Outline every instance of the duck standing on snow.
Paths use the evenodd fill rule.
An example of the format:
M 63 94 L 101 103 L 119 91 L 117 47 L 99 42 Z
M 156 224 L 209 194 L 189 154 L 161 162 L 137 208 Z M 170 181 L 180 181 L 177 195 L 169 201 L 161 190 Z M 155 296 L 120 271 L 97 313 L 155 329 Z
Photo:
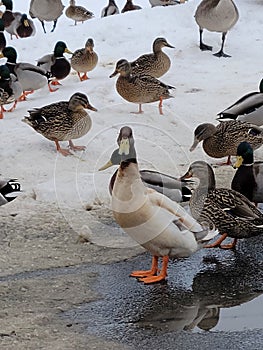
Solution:
M 12 39 L 12 35 L 14 35 L 18 38 L 25 38 L 30 37 L 35 35 L 36 31 L 33 21 L 27 17 L 27 14 L 22 14 L 20 18 L 16 18 L 8 28 L 6 28 L 6 31 L 11 35 L 11 39 Z
M 6 110 L 3 105 L 2 108 L 2 112 L 11 112 L 15 110 L 17 103 L 19 99 L 23 92 L 22 86 L 21 85 L 17 78 L 14 74 L 10 73 L 10 71 L 7 66 L 8 65 L 1 65 L 0 68 L 0 75 L 1 79 L 5 80 L 12 91 L 12 95 L 14 96 L 15 101 L 13 105 L 10 109 Z M 12 96 L 11 100 L 13 98 Z M 10 99 L 11 98 L 7 99 L 10 100 Z
M 200 223 L 204 221 L 209 223 L 211 227 L 215 227 L 222 236 L 217 241 L 207 246 L 209 248 L 219 247 L 225 249 L 231 249 L 235 247 L 238 239 L 248 238 L 263 234 L 263 215 L 256 207 L 253 203 L 248 200 L 245 196 L 238 192 L 227 188 L 216 188 L 215 177 L 212 167 L 207 163 L 203 161 L 195 161 L 190 165 L 186 174 L 180 178 L 185 179 L 195 177 L 199 180 L 199 184 L 191 196 L 189 204 L 192 216 Z M 230 244 L 220 245 L 226 237 L 231 237 L 235 240 Z
M 246 122 L 232 120 L 219 123 L 217 126 L 209 123 L 205 123 L 201 124 L 195 129 L 194 134 L 194 141 L 190 149 L 191 152 L 196 148 L 199 142 L 203 141 L 203 148 L 207 155 L 214 158 L 220 158 L 228 156 L 228 159 L 226 164 L 230 165 L 230 157 L 236 155 L 238 145 L 243 141 L 248 141 L 254 149 L 258 148 L 262 145 L 263 141 L 263 131 L 261 128 L 247 122 Z
M 98 56 L 96 52 L 94 50 L 94 42 L 92 38 L 90 38 L 86 41 L 85 48 L 79 49 L 74 52 L 71 59 L 71 66 L 77 73 L 81 82 L 88 79 L 87 72 L 89 72 L 93 70 L 96 66 L 98 62 Z M 84 73 L 81 77 L 80 73 Z
M 174 46 L 170 45 L 165 38 L 159 37 L 154 40 L 153 45 L 153 53 L 147 54 L 142 55 L 132 62 L 130 62 L 132 70 L 132 74 L 145 74 L 155 76 L 153 77 L 158 78 L 165 74 L 169 69 L 171 65 L 171 61 L 168 55 L 166 55 L 162 50 L 163 46 L 164 47 L 174 48 Z
M 20 192 L 21 190 L 21 186 L 19 182 L 15 179 L 10 179 L 0 178 L 0 206 L 5 204 L 15 199 Z
M 112 194 L 112 205 L 113 215 L 116 221 L 122 228 L 130 236 L 153 255 L 151 269 L 144 271 L 133 271 L 130 276 L 135 277 L 146 284 L 159 282 L 164 280 L 167 276 L 167 270 L 169 258 L 182 258 L 189 257 L 199 249 L 203 247 L 205 243 L 217 235 L 217 231 L 209 230 L 205 223 L 201 225 L 195 220 L 177 203 L 172 201 L 165 196 L 151 189 L 148 189 L 142 182 L 136 158 L 129 158 L 129 154 L 136 153 L 129 150 L 134 147 L 134 141 L 132 137 L 126 134 L 126 130 L 124 127 L 120 135 L 120 140 L 119 153 L 123 157 L 114 183 Z M 158 259 L 162 257 L 162 267 L 158 275 Z
M 63 14 L 63 10 L 65 6 L 62 4 L 61 0 L 31 0 L 30 5 L 29 13 L 32 18 L 37 18 L 41 22 L 44 33 L 46 33 L 45 26 L 45 21 L 49 22 L 53 20 L 53 27 L 51 31 L 52 32 L 55 30 L 57 23 L 58 18 Z
M 223 120 L 232 119 L 250 122 L 255 125 L 262 126 L 263 124 L 263 78 L 259 85 L 259 91 L 252 92 L 245 95 L 229 107 L 224 110 L 218 114 L 218 120 L 223 121 Z
M 112 15 L 118 14 L 120 13 L 118 8 L 114 0 L 109 0 L 109 2 L 107 6 L 103 8 L 101 13 L 101 17 L 104 17 Z
M 86 95 L 82 93 L 78 92 L 72 95 L 69 101 L 61 101 L 42 107 L 29 110 L 29 116 L 26 116 L 22 121 L 28 124 L 36 131 L 48 139 L 55 142 L 57 151 L 61 153 L 62 155 L 67 156 L 71 154 L 69 150 L 61 148 L 59 142 L 62 141 L 68 141 L 70 150 L 78 151 L 85 149 L 85 146 L 75 146 L 72 141 L 72 139 L 76 139 L 86 135 L 92 126 L 92 122 L 90 116 L 84 109 L 89 109 L 94 111 L 98 110 L 90 104 Z
M 6 31 L 11 34 L 11 40 L 12 38 L 13 30 L 13 26 L 17 24 L 20 20 L 22 16 L 23 15 L 19 12 L 13 12 L 13 1 L 11 0 L 1 0 L 0 3 L 0 5 L 4 5 L 6 8 L 5 12 L 3 13 L 2 18 L 4 25 Z
M 122 10 L 121 13 L 124 13 L 128 11 L 143 9 L 140 6 L 136 5 L 134 5 L 132 0 L 127 0 L 125 5 Z
M 174 87 L 163 83 L 154 77 L 147 75 L 131 75 L 131 66 L 129 62 L 125 59 L 121 59 L 116 63 L 116 67 L 114 72 L 110 75 L 110 79 L 118 74 L 119 74 L 116 84 L 116 88 L 119 95 L 129 102 L 135 103 L 139 104 L 139 109 L 138 114 L 143 113 L 141 105 L 145 103 L 150 103 L 154 102 L 159 101 L 159 113 L 163 115 L 162 108 L 162 100 L 174 97 L 169 93 L 169 89 L 174 89 Z
M 34 92 L 34 91 L 42 88 L 48 84 L 48 80 L 46 74 L 44 70 L 30 63 L 22 62 L 17 63 L 17 53 L 14 47 L 7 46 L 0 55 L 0 58 L 6 56 L 7 60 L 6 64 L 10 71 L 10 73 L 14 74 L 17 78 L 22 87 L 23 93 L 19 99 L 20 100 L 25 100 L 27 95 Z
M 0 112 L 0 119 L 3 119 L 4 115 L 3 113 L 5 110 L 3 106 L 3 105 L 15 102 L 15 98 L 13 90 L 11 86 L 11 81 L 10 72 L 6 65 L 1 65 L 0 68 L 0 107 L 1 105 Z
M 65 15 L 69 18 L 73 20 L 74 20 L 76 26 L 77 22 L 83 22 L 94 17 L 94 14 L 82 6 L 77 6 L 75 0 L 70 0 L 70 4 L 67 8 L 65 12 Z
M 157 171 L 149 170 L 140 170 L 141 179 L 146 186 L 155 190 L 160 193 L 177 202 L 182 202 L 189 201 L 191 195 L 191 191 L 185 184 L 185 182 L 182 182 L 174 177 Z M 119 153 L 119 148 L 113 152 L 109 161 L 103 166 L 98 170 L 100 171 L 104 170 L 114 165 L 120 165 L 122 157 Z M 123 135 L 126 135 L 129 140 L 133 139 L 132 130 L 130 127 L 126 126 L 121 128 L 117 141 L 119 145 L 121 140 L 120 140 Z M 118 170 L 116 171 L 111 178 L 109 186 L 109 191 L 111 195 Z M 135 148 L 130 146 L 129 150 L 130 152 L 127 158 L 136 158 Z
M 234 168 L 238 168 L 232 180 L 231 188 L 241 193 L 248 198 L 251 202 L 258 203 L 263 203 L 263 161 L 254 162 L 254 158 L 253 149 L 248 142 L 244 141 L 245 142 L 240 143 L 237 149 L 237 159 L 234 165 Z
M 209 46 L 203 43 L 202 39 L 203 29 L 213 32 L 222 32 L 222 42 L 220 51 L 214 54 L 215 56 L 220 57 L 230 57 L 229 55 L 225 54 L 223 50 L 226 36 L 227 32 L 235 25 L 238 20 L 239 16 L 238 10 L 233 0 L 202 0 L 198 6 L 195 13 L 195 20 L 199 27 L 200 39 L 200 49 L 203 51 L 208 50 L 212 51 L 212 46 Z
M 56 91 L 51 89 L 50 85 L 61 85 L 58 81 L 65 78 L 69 75 L 71 68 L 70 62 L 64 57 L 64 53 L 72 54 L 72 52 L 67 48 L 66 44 L 62 41 L 58 41 L 55 46 L 53 54 L 48 54 L 44 56 L 37 61 L 37 66 L 41 67 L 51 79 L 51 83 L 49 85 L 50 91 Z

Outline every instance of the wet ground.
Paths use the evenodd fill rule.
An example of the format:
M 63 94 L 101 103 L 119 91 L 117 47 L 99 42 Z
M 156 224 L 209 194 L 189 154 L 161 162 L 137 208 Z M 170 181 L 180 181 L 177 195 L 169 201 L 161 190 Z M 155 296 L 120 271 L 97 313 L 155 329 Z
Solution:
M 190 258 L 170 263 L 169 268 L 169 277 L 166 283 L 147 286 L 128 276 L 130 270 L 140 268 L 145 269 L 150 263 L 150 255 L 146 253 L 135 258 L 108 266 L 97 266 L 96 270 L 99 276 L 94 285 L 95 290 L 100 291 L 101 296 L 100 300 L 80 306 L 65 313 L 63 317 L 67 321 L 69 326 L 78 328 L 83 332 L 116 341 L 135 349 L 139 348 L 152 349 L 227 349 L 262 349 L 263 337 L 263 283 L 262 244 L 259 238 L 245 244 L 240 243 L 238 251 L 233 252 L 216 249 L 199 252 Z

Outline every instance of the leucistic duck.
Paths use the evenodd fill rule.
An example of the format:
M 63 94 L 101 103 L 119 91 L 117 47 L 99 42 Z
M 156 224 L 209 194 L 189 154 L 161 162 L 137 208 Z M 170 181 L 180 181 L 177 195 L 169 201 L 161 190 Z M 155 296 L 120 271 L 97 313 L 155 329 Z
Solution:
M 142 104 L 146 103 L 150 103 L 154 102 L 159 101 L 159 113 L 163 115 L 162 107 L 162 103 L 164 99 L 172 98 L 173 97 L 168 90 L 175 88 L 162 82 L 156 78 L 149 75 L 140 74 L 136 75 L 132 75 L 131 64 L 125 59 L 120 59 L 116 64 L 115 71 L 110 75 L 110 79 L 118 74 L 119 74 L 116 84 L 116 89 L 120 96 L 129 102 L 135 103 L 139 105 L 139 109 L 137 113 L 139 114 L 143 113 Z
M 211 227 L 215 227 L 222 236 L 217 241 L 207 246 L 209 248 L 219 247 L 225 249 L 230 249 L 235 248 L 238 239 L 248 238 L 263 234 L 263 214 L 257 209 L 255 205 L 239 192 L 226 188 L 216 188 L 215 177 L 212 167 L 207 163 L 203 161 L 194 161 L 189 167 L 187 171 L 180 179 L 185 179 L 193 177 L 197 178 L 199 182 L 190 199 L 189 204 L 192 216 L 200 223 L 204 221 L 208 222 Z M 228 237 L 235 238 L 232 243 L 225 245 L 220 244 Z
M 197 147 L 198 143 L 203 141 L 203 149 L 208 156 L 215 158 L 221 158 L 227 156 L 228 159 L 226 164 L 230 164 L 230 157 L 236 155 L 238 145 L 243 141 L 248 141 L 254 149 L 258 148 L 262 145 L 263 141 L 263 130 L 259 127 L 249 123 L 235 120 L 220 122 L 217 126 L 210 123 L 204 123 L 197 126 L 194 132 L 194 141 L 190 149 L 191 152 Z
M 202 0 L 198 6 L 195 13 L 195 20 L 199 27 L 200 40 L 200 44 L 199 46 L 202 51 L 208 50 L 211 51 L 213 47 L 203 43 L 202 36 L 204 28 L 205 29 L 212 32 L 217 32 L 222 33 L 222 42 L 220 50 L 213 56 L 222 57 L 230 57 L 229 55 L 224 53 L 224 45 L 227 32 L 235 25 L 239 18 L 239 13 L 237 8 L 233 0 Z
M 44 56 L 37 61 L 37 65 L 44 70 L 51 80 L 49 87 L 52 92 L 56 90 L 52 89 L 50 85 L 61 85 L 58 81 L 65 78 L 69 75 L 71 68 L 70 62 L 64 57 L 64 53 L 73 54 L 67 47 L 64 41 L 58 41 L 55 45 L 53 54 L 48 54 Z
M 120 12 L 117 5 L 116 4 L 114 0 L 109 0 L 108 5 L 102 9 L 101 13 L 101 17 L 107 17 L 107 16 L 119 14 Z
M 12 201 L 13 200 L 21 193 L 21 185 L 18 181 L 17 179 L 8 179 L 0 177 L 0 206 Z
M 149 170 L 139 170 L 141 179 L 147 188 L 151 188 L 177 202 L 182 202 L 189 201 L 191 194 L 191 190 L 187 187 L 186 183 L 181 181 L 174 177 L 157 171 Z M 109 161 L 98 170 L 101 171 L 106 169 L 114 165 L 120 165 L 123 156 L 119 154 L 119 148 L 114 150 L 111 156 Z M 131 144 L 133 138 L 132 129 L 127 126 L 121 128 L 117 141 L 120 144 L 120 138 L 126 136 Z M 117 169 L 111 178 L 109 186 L 109 191 L 112 195 L 112 191 L 118 170 Z M 135 147 L 130 147 L 129 149 L 130 153 L 125 158 L 136 158 Z
M 75 23 L 76 26 L 77 22 L 83 22 L 94 17 L 94 14 L 90 11 L 85 8 L 86 7 L 76 5 L 76 1 L 74 0 L 70 0 L 70 4 L 66 9 L 65 14 L 68 18 L 72 19 Z
M 238 169 L 237 170 L 232 180 L 231 184 L 231 188 L 241 193 L 247 197 L 251 201 L 255 203 L 263 203 L 263 162 L 261 161 L 254 162 L 254 154 L 253 149 L 248 142 L 244 141 L 245 142 L 241 142 L 237 148 L 237 160 L 233 166 Z
M 55 29 L 57 24 L 58 19 L 63 13 L 64 8 L 65 6 L 63 5 L 61 0 L 31 0 L 30 4 L 29 13 L 32 18 L 37 18 L 41 23 L 44 33 L 46 33 L 45 24 L 45 22 L 53 22 L 53 27 L 51 31 L 52 33 Z
M 48 84 L 48 79 L 45 71 L 41 68 L 30 63 L 24 62 L 17 62 L 17 52 L 15 48 L 10 46 L 7 46 L 0 55 L 0 57 L 6 57 L 7 59 L 6 64 L 10 71 L 10 73 L 14 74 L 17 78 L 22 87 L 23 93 L 20 98 L 20 100 L 25 100 L 27 95 L 34 92 L 34 91 L 42 88 Z
M 259 85 L 259 91 L 252 92 L 245 95 L 238 100 L 233 104 L 221 112 L 218 113 L 218 117 L 217 119 L 221 121 L 234 119 L 237 120 L 246 121 L 251 123 L 255 125 L 262 126 L 263 124 L 263 78 Z
M 156 78 L 158 78 L 165 74 L 169 69 L 171 65 L 171 61 L 168 55 L 161 50 L 165 47 L 174 48 L 174 46 L 170 45 L 165 38 L 159 37 L 154 40 L 153 45 L 153 53 L 147 54 L 142 55 L 132 62 L 130 62 L 132 70 L 132 74 L 145 74 L 153 76 Z
M 112 193 L 112 205 L 113 215 L 116 221 L 126 233 L 130 235 L 136 242 L 142 246 L 152 254 L 152 265 L 150 270 L 142 271 L 132 271 L 131 276 L 137 278 L 146 284 L 159 282 L 166 279 L 168 263 L 170 258 L 185 258 L 190 256 L 205 245 L 205 243 L 217 235 L 217 231 L 208 229 L 208 225 L 204 222 L 200 224 L 194 219 L 177 203 L 171 200 L 166 196 L 146 187 L 142 182 L 136 158 L 127 158 L 127 155 L 131 153 L 130 147 L 134 147 L 134 140 L 124 135 L 120 134 L 120 141 L 119 152 L 123 159 L 119 167 Z M 158 258 L 162 258 L 162 266 L 159 274 L 158 263 Z
M 93 111 L 98 111 L 89 102 L 88 98 L 84 93 L 77 92 L 72 95 L 68 101 L 61 101 L 42 107 L 29 110 L 29 116 L 26 116 L 22 121 L 29 125 L 36 131 L 48 139 L 55 142 L 57 151 L 64 156 L 72 154 L 69 150 L 78 151 L 85 149 L 85 146 L 75 146 L 72 141 L 72 139 L 77 139 L 87 134 L 92 125 L 92 121 L 88 113 L 83 109 L 89 109 Z M 68 141 L 70 150 L 66 149 L 61 148 L 59 141 Z
M 98 56 L 96 52 L 94 50 L 94 42 L 92 38 L 90 38 L 85 42 L 85 47 L 77 50 L 73 53 L 71 60 L 71 66 L 77 73 L 81 82 L 88 79 L 87 73 L 91 71 L 97 66 L 98 60 Z M 82 75 L 79 73 L 83 73 Z

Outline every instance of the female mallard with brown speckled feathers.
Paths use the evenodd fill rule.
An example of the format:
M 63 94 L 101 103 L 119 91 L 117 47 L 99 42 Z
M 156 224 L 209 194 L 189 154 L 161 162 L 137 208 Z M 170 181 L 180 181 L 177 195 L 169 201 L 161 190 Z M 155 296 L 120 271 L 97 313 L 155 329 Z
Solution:
M 53 79 L 52 80 L 50 84 L 55 85 L 62 85 L 57 81 L 65 78 L 69 75 L 71 68 L 71 66 L 68 60 L 64 57 L 64 53 L 67 53 L 72 54 L 72 52 L 67 48 L 66 44 L 62 41 L 58 41 L 55 46 L 54 48 L 54 52 L 52 54 L 48 54 L 44 56 L 37 61 L 37 66 L 42 67 L 40 68 L 44 69 L 48 76 L 49 76 Z M 51 87 L 50 90 L 52 90 Z
M 231 189 L 223 188 L 216 188 L 214 172 L 209 164 L 203 161 L 195 161 L 190 166 L 186 174 L 181 177 L 182 180 L 193 177 L 198 178 L 199 182 L 190 199 L 189 204 L 192 216 L 199 222 L 208 222 L 211 226 L 216 228 L 222 236 L 215 242 L 205 247 L 209 248 L 218 247 L 225 249 L 230 249 L 235 247 L 237 239 L 253 237 L 258 235 L 263 234 L 263 214 L 257 209 L 255 205 L 251 202 L 242 194 Z M 233 243 L 226 245 L 220 245 L 227 236 L 234 238 Z
M 70 4 L 67 8 L 65 12 L 65 15 L 69 18 L 75 21 L 75 26 L 77 23 L 78 22 L 83 22 L 94 17 L 94 14 L 82 6 L 77 6 L 75 0 L 70 0 Z
M 220 158 L 228 156 L 228 159 L 226 164 L 230 164 L 230 156 L 236 156 L 237 148 L 241 141 L 245 141 L 249 142 L 254 150 L 258 148 L 262 145 L 263 141 L 263 131 L 261 128 L 247 122 L 237 121 L 233 120 L 219 123 L 217 126 L 209 123 L 205 123 L 201 124 L 195 129 L 194 134 L 194 140 L 193 144 L 190 149 L 191 152 L 196 148 L 199 142 L 203 141 L 203 148 L 206 153 L 211 157 L 216 158 Z
M 154 40 L 153 45 L 153 53 L 143 55 L 137 58 L 135 61 L 131 62 L 132 74 L 148 74 L 158 78 L 165 74 L 169 69 L 171 65 L 170 58 L 162 50 L 163 46 L 164 47 L 174 48 L 174 46 L 170 45 L 165 38 L 158 37 Z
M 10 72 L 6 65 L 1 65 L 0 68 L 0 119 L 3 119 L 4 115 L 3 113 L 5 110 L 3 106 L 4 104 L 8 104 L 16 101 L 15 100 L 14 92 L 11 86 L 12 81 L 11 80 Z
M 70 101 L 63 101 L 54 103 L 40 108 L 36 108 L 28 111 L 30 116 L 24 118 L 22 121 L 26 123 L 49 140 L 54 141 L 56 145 L 57 151 L 66 156 L 72 154 L 69 150 L 60 148 L 59 141 L 69 141 L 69 148 L 72 150 L 84 150 L 86 146 L 75 146 L 72 141 L 72 139 L 76 139 L 82 137 L 90 130 L 92 123 L 90 116 L 84 109 L 89 109 L 94 111 L 98 111 L 89 102 L 87 97 L 84 93 L 77 92 L 71 96 Z
M 79 49 L 74 52 L 71 59 L 71 66 L 77 73 L 81 81 L 86 80 L 88 79 L 87 72 L 89 72 L 93 70 L 96 66 L 98 62 L 98 57 L 97 53 L 93 50 L 94 46 L 94 42 L 92 38 L 90 38 L 86 41 L 85 48 Z M 80 73 L 84 73 L 81 77 Z
M 117 62 L 115 70 L 110 76 L 111 78 L 119 74 L 116 84 L 116 88 L 118 93 L 126 100 L 130 102 L 139 104 L 139 111 L 136 113 L 143 113 L 141 105 L 145 103 L 149 103 L 159 101 L 159 110 L 160 114 L 163 114 L 162 109 L 162 100 L 174 97 L 169 93 L 169 89 L 174 89 L 174 87 L 163 83 L 154 77 L 153 76 L 141 74 L 142 75 L 131 75 L 131 65 L 126 59 L 122 59 Z

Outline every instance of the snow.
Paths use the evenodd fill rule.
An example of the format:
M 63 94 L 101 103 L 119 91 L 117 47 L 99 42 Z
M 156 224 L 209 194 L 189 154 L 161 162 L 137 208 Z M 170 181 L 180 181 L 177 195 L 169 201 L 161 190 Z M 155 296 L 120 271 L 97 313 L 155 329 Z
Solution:
M 37 200 L 77 209 L 96 204 L 109 205 L 108 183 L 116 167 L 98 173 L 99 167 L 106 163 L 112 152 L 117 146 L 116 140 L 120 126 L 129 125 L 133 128 L 140 168 L 156 169 L 175 176 L 181 175 L 192 161 L 200 159 L 214 161 L 203 153 L 201 145 L 193 152 L 188 152 L 193 140 L 193 130 L 199 123 L 206 122 L 217 123 L 215 115 L 247 92 L 258 90 L 258 84 L 263 75 L 262 56 L 262 47 L 263 3 L 259 0 L 234 0 L 240 12 L 240 19 L 227 36 L 225 50 L 232 58 L 218 58 L 213 56 L 211 52 L 200 52 L 198 45 L 199 37 L 198 28 L 194 19 L 194 13 L 199 1 L 192 1 L 176 6 L 151 8 L 149 2 L 144 0 L 134 0 L 134 4 L 140 5 L 143 9 L 100 19 L 101 9 L 107 4 L 107 0 L 79 0 L 76 4 L 84 6 L 95 14 L 95 18 L 76 26 L 64 14 L 59 18 L 56 30 L 51 34 L 52 22 L 46 23 L 47 34 L 44 34 L 40 22 L 34 19 L 37 31 L 34 37 L 23 39 L 12 39 L 6 32 L 7 45 L 16 47 L 19 61 L 34 63 L 45 54 L 51 53 L 58 39 L 64 41 L 72 52 L 84 46 L 88 37 L 93 38 L 99 59 L 98 65 L 89 75 L 89 81 L 80 82 L 74 70 L 64 81 L 57 92 L 50 93 L 47 87 L 28 96 L 27 101 L 18 103 L 16 110 L 11 113 L 5 113 L 4 119 L 0 120 L 1 154 L 1 176 L 19 179 L 25 192 L 30 197 L 34 192 Z M 115 89 L 116 78 L 109 79 L 109 75 L 114 71 L 116 62 L 123 57 L 131 61 L 140 55 L 151 51 L 154 38 L 163 36 L 176 49 L 164 49 L 172 61 L 172 67 L 160 80 L 176 87 L 174 98 L 164 101 L 163 108 L 164 115 L 159 115 L 157 103 L 143 105 L 144 114 L 140 115 L 131 114 L 130 111 L 137 111 L 138 106 L 127 102 L 118 95 Z M 89 111 L 93 123 L 91 131 L 81 139 L 75 140 L 75 145 L 86 145 L 86 152 L 76 152 L 73 156 L 65 157 L 56 153 L 55 145 L 21 121 L 29 109 L 68 99 L 76 91 L 86 93 L 91 103 L 99 112 Z M 217 52 L 221 44 L 221 34 L 204 31 L 204 42 L 213 46 L 213 52 Z M 28 12 L 30 1 L 14 1 L 14 11 Z M 121 11 L 126 1 L 116 0 Z M 68 1 L 63 0 L 64 5 L 68 7 Z

